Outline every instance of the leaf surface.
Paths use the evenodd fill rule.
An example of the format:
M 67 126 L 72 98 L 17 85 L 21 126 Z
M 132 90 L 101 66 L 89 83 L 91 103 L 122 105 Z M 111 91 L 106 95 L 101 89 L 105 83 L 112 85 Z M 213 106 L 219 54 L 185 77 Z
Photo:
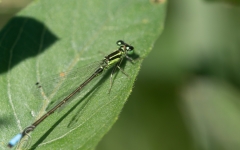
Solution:
M 27 7 L 17 14 L 3 29 L 0 33 L 0 46 L 1 50 L 0 59 L 0 92 L 2 109 L 0 111 L 1 116 L 0 125 L 2 127 L 1 136 L 2 143 L 1 148 L 5 149 L 8 142 L 12 137 L 34 122 L 41 116 L 46 113 L 46 109 L 53 99 L 35 99 L 32 88 L 36 81 L 40 81 L 44 78 L 64 71 L 75 70 L 94 62 L 102 60 L 107 55 L 117 49 L 116 41 L 120 39 L 135 47 L 135 55 L 144 58 L 150 51 L 155 41 L 163 29 L 163 25 L 165 16 L 166 2 L 156 2 L 140 0 L 138 1 L 88 1 L 40 0 L 33 2 Z M 96 145 L 117 119 L 127 99 L 131 92 L 143 59 L 138 59 L 135 64 L 125 61 L 121 64 L 121 68 L 130 76 L 127 77 L 119 71 L 115 73 L 113 86 L 110 95 L 108 92 L 110 85 L 109 77 L 111 69 L 86 88 L 85 91 L 76 96 L 74 101 L 65 106 L 63 110 L 50 116 L 39 125 L 31 134 L 31 140 L 28 140 L 28 148 L 33 149 L 94 149 Z M 68 86 L 64 86 L 63 92 L 58 92 L 55 97 L 62 97 L 66 93 L 70 92 Z M 76 81 L 78 85 L 83 81 Z

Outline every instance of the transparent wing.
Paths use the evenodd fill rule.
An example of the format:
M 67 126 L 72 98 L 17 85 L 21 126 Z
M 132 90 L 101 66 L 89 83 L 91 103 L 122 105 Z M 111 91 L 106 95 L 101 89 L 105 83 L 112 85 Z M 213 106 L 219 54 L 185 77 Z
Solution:
M 48 111 L 61 101 L 78 87 L 88 78 L 100 67 L 102 61 L 98 61 L 86 66 L 75 68 L 69 71 L 63 72 L 60 73 L 49 77 L 40 77 L 40 81 L 36 82 L 36 83 L 33 88 L 35 97 L 39 100 L 46 100 L 49 104 L 46 110 Z M 76 96 L 74 96 L 68 101 L 71 101 Z M 81 93 L 86 89 L 84 87 L 82 91 L 81 89 Z M 91 81 L 88 86 L 93 84 Z

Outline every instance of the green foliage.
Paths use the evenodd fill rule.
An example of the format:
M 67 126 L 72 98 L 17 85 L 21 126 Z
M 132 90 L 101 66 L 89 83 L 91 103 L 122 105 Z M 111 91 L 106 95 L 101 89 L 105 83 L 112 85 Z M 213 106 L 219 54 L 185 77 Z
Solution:
M 45 113 L 45 110 L 52 100 L 35 99 L 34 95 L 32 91 L 34 83 L 47 76 L 64 71 L 75 70 L 90 63 L 101 60 L 103 56 L 113 51 L 117 48 L 115 44 L 117 40 L 121 39 L 135 47 L 135 53 L 143 58 L 150 52 L 153 44 L 163 29 L 163 25 L 165 14 L 165 3 L 155 3 L 148 1 L 88 1 L 40 0 L 33 2 L 27 7 L 17 14 L 3 29 L 0 33 L 0 75 L 1 119 L 0 123 L 1 129 L 1 148 L 5 149 L 8 142 L 14 135 L 20 132 L 38 118 Z M 129 78 L 119 72 L 116 75 L 111 93 L 107 94 L 109 87 L 109 72 L 105 76 L 97 81 L 95 88 L 90 89 L 76 97 L 75 100 L 58 113 L 54 114 L 48 118 L 34 130 L 29 141 L 29 148 L 48 149 L 93 149 L 117 119 L 119 114 L 132 90 L 133 85 L 140 67 L 142 60 L 141 58 L 135 65 L 128 62 L 123 62 L 124 71 L 129 74 Z M 68 124 L 76 117 L 77 121 L 72 127 Z M 65 86 L 67 93 L 68 86 Z M 59 93 L 58 97 L 64 93 Z
M 240 24 L 240 8 L 223 3 L 209 3 L 202 0 L 172 0 L 169 3 L 165 28 L 163 33 L 156 43 L 153 50 L 145 60 L 133 92 L 119 120 L 99 145 L 99 150 L 113 149 L 116 150 L 128 149 L 147 150 L 145 149 L 158 150 L 172 149 L 181 150 L 240 150 L 240 97 L 239 93 L 240 89 L 240 45 L 239 40 L 240 34 L 239 30 Z M 128 143 L 124 145 L 121 143 Z

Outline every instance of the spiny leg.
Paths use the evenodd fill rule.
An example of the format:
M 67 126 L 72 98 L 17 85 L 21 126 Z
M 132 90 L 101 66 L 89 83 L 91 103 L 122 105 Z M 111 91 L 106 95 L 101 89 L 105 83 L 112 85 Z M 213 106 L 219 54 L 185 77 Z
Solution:
M 124 71 L 120 66 L 117 66 L 117 67 L 122 73 L 128 77 L 130 76 L 126 73 Z
M 118 65 L 118 62 L 114 67 L 111 73 L 110 78 L 110 86 L 108 94 L 112 91 L 111 90 L 113 82 L 113 75 Z
M 125 75 L 128 77 L 130 76 L 126 73 L 124 71 L 120 66 L 120 64 L 121 64 L 123 59 L 122 58 L 119 62 L 119 63 L 116 64 L 118 69 Z M 129 58 L 126 54 L 126 58 L 129 59 L 132 63 L 133 61 L 133 60 L 130 56 Z
M 126 55 L 126 57 L 130 62 L 134 64 L 135 62 L 132 58 Z
M 110 88 L 108 94 L 109 94 L 112 88 L 113 82 L 113 75 L 117 67 L 124 75 L 126 75 L 129 79 L 129 75 L 126 73 L 124 71 L 120 66 L 120 64 L 121 64 L 123 59 L 121 59 L 115 66 L 113 70 L 112 71 L 110 78 Z M 126 58 L 132 63 L 134 63 L 134 61 L 130 56 L 129 58 L 126 54 Z

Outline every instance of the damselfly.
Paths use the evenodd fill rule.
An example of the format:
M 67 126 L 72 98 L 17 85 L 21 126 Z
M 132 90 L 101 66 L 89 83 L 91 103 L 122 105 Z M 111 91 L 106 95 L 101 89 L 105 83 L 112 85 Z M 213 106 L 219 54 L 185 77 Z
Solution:
M 122 69 L 121 70 L 120 65 L 123 59 L 126 58 L 132 62 L 133 62 L 133 59 L 128 56 L 133 54 L 134 47 L 128 44 L 121 40 L 117 41 L 117 43 L 119 47 L 117 50 L 104 57 L 105 58 L 101 61 L 100 62 L 99 67 L 84 81 L 73 91 L 67 96 L 52 108 L 45 114 L 36 121 L 29 126 L 25 128 L 22 132 L 18 134 L 9 141 L 8 146 L 10 148 L 16 145 L 23 137 L 27 135 L 31 132 L 42 122 L 49 116 L 52 114 L 59 108 L 67 102 L 75 95 L 78 93 L 89 83 L 96 77 L 98 76 L 108 69 L 113 67 L 113 70 L 110 77 L 110 86 L 109 93 L 111 89 L 113 82 L 112 83 L 113 78 L 113 74 L 114 72 L 117 68 L 126 75 Z

